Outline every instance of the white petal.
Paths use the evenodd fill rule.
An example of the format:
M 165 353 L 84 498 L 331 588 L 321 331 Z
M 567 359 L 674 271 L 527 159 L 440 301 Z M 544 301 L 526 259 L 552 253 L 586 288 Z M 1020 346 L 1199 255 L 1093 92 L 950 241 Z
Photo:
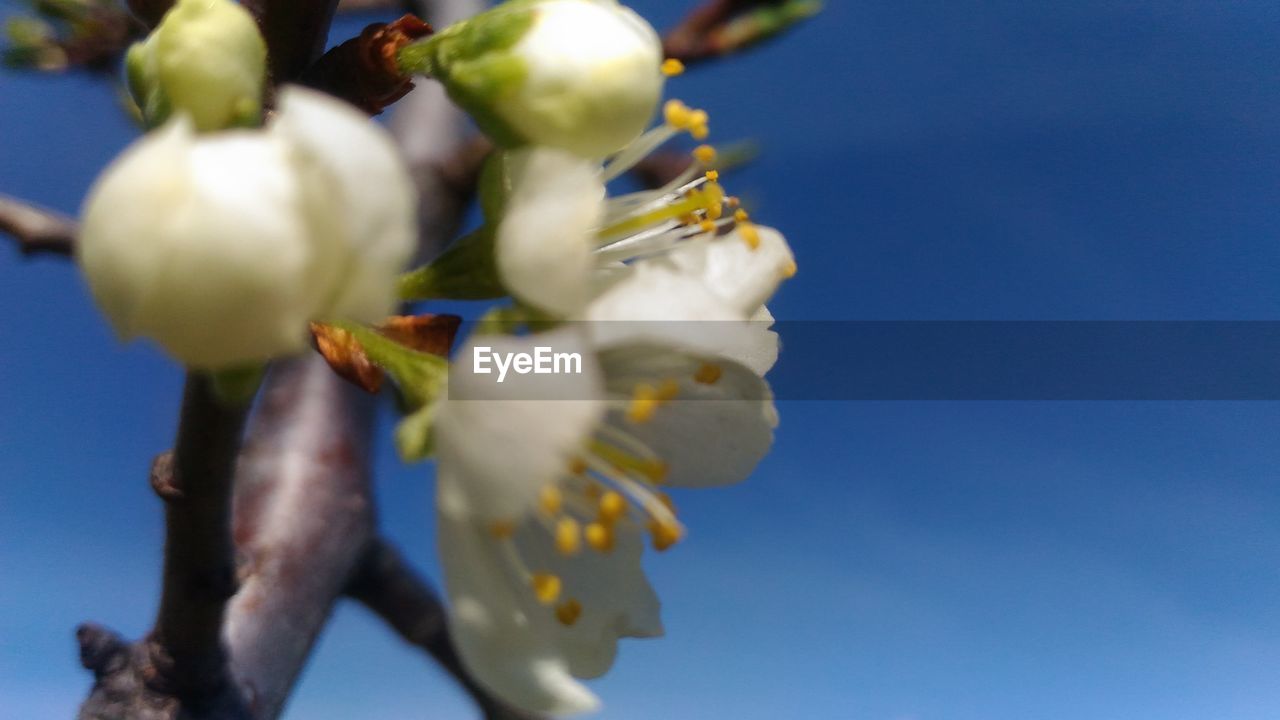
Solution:
M 608 421 L 645 444 L 667 463 L 670 471 L 664 482 L 674 486 L 703 487 L 730 484 L 745 479 L 770 449 L 777 420 L 772 394 L 764 380 L 750 368 L 732 361 L 675 353 L 664 347 L 642 346 L 621 346 L 600 354 L 610 392 L 628 396 L 637 383 L 674 379 L 680 388 L 675 400 L 662 405 L 650 421 L 634 424 L 614 412 Z M 721 371 L 713 383 L 694 379 L 705 364 L 713 365 Z
M 178 121 L 138 143 L 107 170 L 87 201 L 80 253 L 83 266 L 95 294 L 122 334 L 149 336 L 187 365 L 209 369 L 264 359 L 304 348 L 306 323 L 316 307 L 320 291 L 307 278 L 312 255 L 306 231 L 297 214 L 298 189 L 281 147 L 258 132 L 231 131 L 195 141 L 183 121 Z
M 461 486 L 469 513 L 490 519 L 512 519 L 523 515 L 545 485 L 564 473 L 590 435 L 604 412 L 602 382 L 594 358 L 576 329 L 568 328 L 532 336 L 474 336 L 455 359 L 449 383 L 449 398 L 441 405 L 435 428 L 440 466 L 466 481 Z M 496 355 L 533 351 L 536 346 L 552 347 L 555 352 L 578 353 L 582 359 L 582 372 L 547 375 L 516 375 L 512 370 L 499 385 L 496 372 L 487 375 L 471 372 L 476 347 L 488 347 Z
M 659 68 L 662 59 L 660 38 L 651 26 L 631 10 L 612 3 L 585 2 L 581 0 L 552 0 L 537 4 L 534 24 L 511 51 L 522 59 L 528 75 L 515 93 L 498 101 L 496 106 L 507 122 L 532 143 L 555 146 L 596 160 L 617 151 L 642 133 L 649 122 L 660 99 L 664 80 Z
M 464 515 L 451 514 L 448 510 L 452 505 L 448 496 L 464 493 L 459 486 L 466 482 L 442 465 L 438 480 L 441 495 L 438 538 L 450 606 L 449 629 L 464 665 L 483 686 L 505 701 L 528 711 L 561 715 L 592 711 L 599 707 L 599 700 L 571 675 L 568 660 L 562 656 L 556 642 L 557 622 L 552 609 L 537 604 L 530 589 L 505 566 L 502 544 L 487 533 L 482 525 Z
M 279 111 L 269 131 L 289 146 L 291 159 L 304 183 L 305 215 L 311 220 L 314 238 L 328 243 L 324 266 L 316 268 L 314 280 L 334 287 L 328 306 L 321 311 L 324 316 L 370 322 L 381 319 L 395 307 L 395 278 L 410 258 L 416 243 L 416 198 L 413 182 L 390 135 L 361 112 L 339 100 L 313 90 L 290 86 L 280 92 Z
M 667 255 L 651 261 L 671 263 L 684 272 L 701 279 L 713 293 L 724 299 L 746 315 L 751 315 L 773 295 L 781 281 L 787 277 L 794 268 L 794 257 L 784 237 L 775 229 L 763 226 L 755 226 L 761 242 L 754 249 L 743 240 L 737 230 L 723 237 L 683 243 Z
M 659 599 L 644 574 L 641 562 L 645 538 L 636 524 L 623 522 L 617 526 L 613 551 L 606 554 L 585 550 L 574 556 L 566 557 L 555 550 L 550 533 L 534 520 L 527 524 L 514 538 L 523 552 L 537 566 L 557 575 L 562 581 L 564 598 L 572 598 L 582 605 L 582 614 L 572 626 L 557 625 L 556 644 L 575 678 L 593 678 L 603 675 L 611 666 L 616 656 L 618 639 L 624 637 L 650 638 L 663 634 Z
M 606 348 L 632 342 L 647 341 L 698 353 L 723 356 L 743 362 L 762 375 L 776 362 L 778 338 L 768 328 L 770 323 L 752 320 L 718 294 L 700 277 L 678 271 L 671 264 L 637 263 L 628 274 L 616 282 L 590 304 L 587 313 L 591 332 L 598 347 Z
M 508 162 L 511 191 L 496 236 L 497 267 L 503 282 L 515 297 L 542 310 L 561 316 L 571 315 L 579 311 L 587 299 L 594 229 L 602 213 L 605 188 L 599 177 L 599 165 L 565 152 L 548 148 L 529 148 L 510 152 Z

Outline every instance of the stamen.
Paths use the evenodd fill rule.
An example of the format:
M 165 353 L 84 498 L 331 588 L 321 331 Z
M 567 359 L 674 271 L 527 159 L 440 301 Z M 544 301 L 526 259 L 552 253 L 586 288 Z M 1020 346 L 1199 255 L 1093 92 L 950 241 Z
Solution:
M 611 525 L 626 514 L 628 507 L 626 500 L 620 493 L 611 490 L 605 492 L 601 497 L 598 504 L 598 520 L 607 526 Z
M 675 58 L 668 58 L 662 63 L 661 68 L 662 74 L 667 77 L 673 77 L 682 74 L 685 70 L 685 65 L 679 60 Z
M 570 626 L 574 625 L 582 614 L 582 606 L 576 599 L 570 599 L 557 607 L 556 612 L 557 619 L 565 626 Z
M 636 386 L 626 414 L 627 419 L 634 423 L 647 423 L 653 418 L 660 404 L 656 390 L 652 385 L 641 383 Z
M 593 550 L 603 553 L 609 553 L 614 547 L 614 534 L 613 529 L 599 522 L 592 522 L 587 525 L 584 530 L 584 536 L 587 543 Z
M 682 539 L 683 532 L 680 526 L 676 524 L 664 522 L 655 518 L 649 525 L 649 529 L 653 546 L 656 551 L 661 552 L 671 547 Z
M 716 160 L 717 152 L 713 146 L 703 144 L 693 150 L 693 155 L 698 162 L 705 166 L 711 165 Z
M 759 248 L 761 242 L 761 238 L 757 228 L 754 224 L 744 223 L 738 226 L 739 234 L 744 243 L 753 251 Z
M 637 163 L 679 132 L 678 128 L 663 124 L 649 130 L 620 151 L 604 168 L 602 172 L 602 181 L 608 182 L 630 169 Z
M 531 576 L 530 583 L 537 600 L 543 604 L 549 605 L 555 602 L 561 593 L 562 585 L 560 578 L 554 574 L 546 573 L 536 573 Z
M 715 170 L 709 170 L 705 172 L 705 176 L 708 181 L 715 182 L 719 180 L 719 172 Z
M 581 547 L 581 529 L 578 521 L 570 517 L 561 517 L 555 526 L 555 542 L 557 550 L 563 555 L 569 556 L 577 554 Z
M 781 271 L 783 277 L 787 279 L 794 277 L 797 273 L 798 267 L 794 260 L 790 260 L 783 267 Z
M 694 381 L 705 385 L 714 385 L 721 377 L 723 372 L 722 368 L 718 364 L 710 363 L 703 363 L 694 374 Z
M 540 492 L 539 501 L 540 508 L 549 515 L 558 515 L 563 505 L 563 496 L 559 488 L 555 484 L 545 486 Z

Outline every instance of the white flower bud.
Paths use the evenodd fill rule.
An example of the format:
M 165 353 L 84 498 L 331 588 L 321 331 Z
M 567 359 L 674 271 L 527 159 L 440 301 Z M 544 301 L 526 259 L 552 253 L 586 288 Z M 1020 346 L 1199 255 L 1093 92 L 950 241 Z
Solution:
M 94 296 L 121 338 L 148 337 L 188 366 L 212 369 L 259 361 L 305 348 L 309 319 L 378 320 L 395 306 L 395 277 L 412 252 L 416 228 L 413 186 L 389 136 L 360 113 L 336 100 L 311 91 L 287 88 L 281 95 L 278 119 L 265 130 L 240 130 L 197 136 L 183 115 L 132 145 L 104 171 L 89 193 L 77 246 L 78 258 Z
M 442 81 L 451 94 L 498 143 L 509 146 L 533 144 L 560 148 L 585 157 L 599 158 L 617 151 L 643 132 L 656 110 L 663 88 L 661 41 L 653 28 L 633 11 L 610 0 L 543 0 L 505 4 L 450 28 L 421 44 L 422 53 L 408 52 L 401 59 Z
M 266 68 L 266 46 L 250 13 L 233 0 L 179 0 L 147 39 L 130 47 L 126 62 L 131 89 L 148 122 L 156 125 L 179 111 L 188 113 L 199 131 L 219 130 L 234 125 L 253 124 L 260 111 Z

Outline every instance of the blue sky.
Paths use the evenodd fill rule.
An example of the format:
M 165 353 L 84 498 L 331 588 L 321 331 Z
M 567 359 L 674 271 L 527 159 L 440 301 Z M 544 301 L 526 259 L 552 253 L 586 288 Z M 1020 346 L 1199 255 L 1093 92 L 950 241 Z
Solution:
M 774 451 L 750 481 L 733 489 L 677 497 L 692 531 L 688 542 L 648 564 L 663 598 L 668 639 L 626 644 L 614 672 L 598 684 L 609 718 L 849 718 L 853 720 L 1240 720 L 1280 716 L 1280 407 L 1273 403 L 968 402 L 787 402 Z M 831 2 L 826 15 L 783 42 L 672 82 L 672 93 L 710 109 L 717 139 L 757 138 L 763 156 L 731 180 L 762 220 L 785 229 L 799 257 L 800 273 L 776 300 L 774 314 L 787 319 L 1280 319 L 1280 175 L 1279 8 L 1267 2 L 970 2 Z M 148 460 L 170 441 L 181 372 L 148 347 L 116 345 L 71 266 L 0 250 L 0 665 L 0 719 L 70 718 L 89 681 L 75 663 L 71 628 L 90 618 L 133 636 L 145 631 L 154 610 L 161 534 L 159 508 L 144 480 Z M 34 78 L 0 71 L 0 190 L 73 212 L 98 169 L 133 137 L 106 87 L 80 77 Z M 342 607 L 320 646 L 286 717 L 301 719 L 471 717 L 467 703 L 438 673 L 357 608 Z M 401 466 L 384 440 L 377 458 L 385 528 L 424 569 L 435 573 L 429 469 Z M 635 2 L 659 26 L 671 24 L 682 3 Z M 346 19 L 334 36 L 354 34 L 367 18 Z

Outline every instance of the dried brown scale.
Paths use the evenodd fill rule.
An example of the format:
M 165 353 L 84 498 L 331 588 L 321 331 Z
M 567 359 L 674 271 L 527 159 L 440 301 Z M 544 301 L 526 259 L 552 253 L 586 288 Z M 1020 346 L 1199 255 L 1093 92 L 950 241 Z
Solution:
M 360 35 L 345 42 L 327 52 L 303 74 L 300 80 L 302 84 L 319 89 L 346 100 L 372 115 L 376 115 L 408 93 L 414 86 L 410 78 L 400 72 L 396 59 L 399 50 L 409 43 L 432 34 L 431 26 L 411 14 L 407 14 L 391 23 L 377 23 L 367 26 Z

